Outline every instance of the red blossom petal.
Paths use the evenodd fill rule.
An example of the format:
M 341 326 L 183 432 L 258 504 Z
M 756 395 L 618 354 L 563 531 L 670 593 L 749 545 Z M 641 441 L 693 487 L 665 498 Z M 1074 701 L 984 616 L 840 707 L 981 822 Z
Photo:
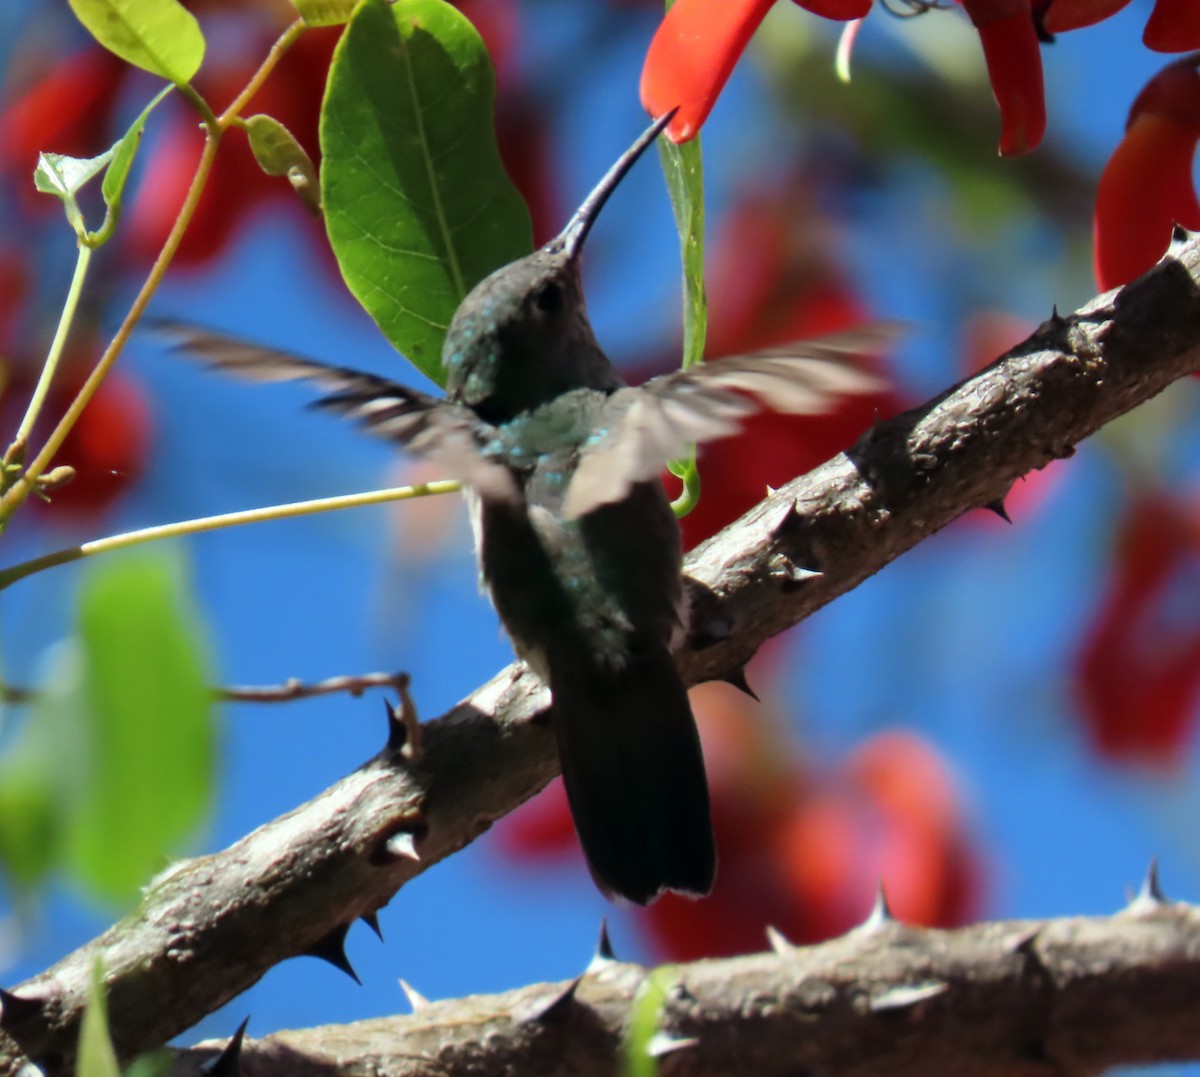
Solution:
M 1002 128 L 999 149 L 1000 155 L 1011 156 L 1026 153 L 1038 146 L 1044 134 L 1046 118 L 1040 48 L 1029 0 L 962 0 L 963 6 L 980 35 L 994 95 L 1001 112 Z
M 1155 0 L 1155 5 L 1144 30 L 1143 41 L 1148 48 L 1161 52 L 1178 52 L 1200 48 L 1200 5 L 1194 0 Z
M 1200 229 L 1200 207 L 1192 180 L 1192 164 L 1200 134 L 1200 77 L 1191 58 L 1168 66 L 1148 83 L 1133 105 L 1126 133 L 1106 166 L 1099 181 L 1094 216 L 1094 269 L 1099 288 L 1106 290 L 1129 282 L 1153 266 L 1168 248 L 1173 223 Z
M 793 0 L 800 6 L 813 13 L 825 18 L 841 21 L 855 20 L 865 17 L 871 9 L 872 0 Z
M 1102 21 L 1124 8 L 1131 0 L 1053 0 L 1043 19 L 1043 27 L 1050 33 L 1060 33 L 1086 27 Z
M 643 68 L 640 88 L 642 105 L 654 117 L 678 107 L 678 111 L 667 129 L 668 136 L 677 143 L 694 138 L 707 117 L 748 41 L 775 0 L 678 0 L 665 16 L 651 42 Z
M 1180 762 L 1193 731 L 1200 690 L 1200 624 L 1180 626 L 1169 617 L 1169 606 L 1195 607 L 1194 599 L 1180 602 L 1177 590 L 1192 581 L 1197 568 L 1197 523 L 1188 507 L 1165 497 L 1144 497 L 1129 509 L 1117 547 L 1114 571 L 1098 613 L 1087 634 L 1075 669 L 1075 689 L 1085 723 L 1099 751 L 1112 759 L 1164 766 Z

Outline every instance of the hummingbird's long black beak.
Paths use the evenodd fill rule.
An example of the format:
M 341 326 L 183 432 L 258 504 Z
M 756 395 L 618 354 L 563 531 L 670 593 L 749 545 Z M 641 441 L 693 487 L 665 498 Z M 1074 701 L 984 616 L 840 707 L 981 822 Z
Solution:
M 654 141 L 671 120 L 676 110 L 672 109 L 659 118 L 626 150 L 589 194 L 562 231 L 547 245 L 547 249 L 564 251 L 569 258 L 577 257 L 592 226 L 609 197 L 640 156 Z

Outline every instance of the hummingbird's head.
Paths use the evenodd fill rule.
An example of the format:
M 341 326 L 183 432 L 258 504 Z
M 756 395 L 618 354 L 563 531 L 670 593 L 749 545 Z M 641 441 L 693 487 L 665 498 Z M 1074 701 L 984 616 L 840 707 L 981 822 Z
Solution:
M 580 271 L 582 245 L 605 202 L 638 157 L 652 143 L 674 113 L 662 116 L 623 154 L 581 205 L 562 232 L 541 249 L 493 272 L 466 296 L 452 318 L 443 347 L 443 361 L 447 374 L 447 390 L 451 399 L 470 406 L 488 421 L 502 422 L 577 388 L 614 389 L 621 384 L 596 341 L 587 316 Z
M 607 388 L 595 380 L 609 366 L 596 341 L 587 316 L 577 255 L 555 246 L 557 240 L 539 250 L 492 273 L 470 292 L 457 310 L 448 329 L 442 356 L 448 377 L 447 390 L 451 398 L 473 408 L 488 421 L 502 422 L 579 387 Z

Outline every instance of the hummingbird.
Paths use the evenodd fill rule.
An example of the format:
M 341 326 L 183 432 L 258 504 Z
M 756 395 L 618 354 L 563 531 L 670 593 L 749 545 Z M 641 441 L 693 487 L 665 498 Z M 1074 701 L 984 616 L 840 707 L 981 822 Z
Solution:
M 688 452 L 692 444 L 729 435 L 764 404 L 795 415 L 823 412 L 841 394 L 875 390 L 880 381 L 845 361 L 880 342 L 871 329 L 715 361 L 628 387 L 603 351 L 588 320 L 581 278 L 581 255 L 585 239 L 609 195 L 670 120 L 670 113 L 655 121 L 614 164 L 557 236 L 538 250 L 493 272 L 465 296 L 450 322 L 443 346 L 446 398 L 437 398 L 374 375 L 318 362 L 191 326 L 171 325 L 177 344 L 212 367 L 256 381 L 308 380 L 329 391 L 313 405 L 354 418 L 368 430 L 436 463 L 466 487 L 482 587 L 489 595 L 515 651 L 550 689 L 551 719 L 572 817 L 593 878 L 605 895 L 645 905 L 667 890 L 697 897 L 710 893 L 717 868 L 704 759 L 686 691 L 672 656 L 689 628 L 679 526 L 658 477 L 665 463 Z

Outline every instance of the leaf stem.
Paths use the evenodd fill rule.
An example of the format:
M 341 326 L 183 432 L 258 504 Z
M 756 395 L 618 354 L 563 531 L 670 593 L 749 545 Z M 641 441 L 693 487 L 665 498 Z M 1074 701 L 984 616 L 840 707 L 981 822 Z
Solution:
M 80 239 L 77 246 L 78 254 L 73 274 L 57 327 L 35 389 L 15 437 L 15 442 L 27 442 L 46 399 L 76 313 L 94 248 Z
M 257 93 L 271 72 L 289 48 L 307 27 L 303 19 L 298 18 L 287 26 L 269 50 L 262 63 L 243 89 L 234 100 L 217 119 L 217 123 L 222 130 L 227 129 L 236 119 Z
M 162 539 L 186 536 L 240 525 L 306 516 L 331 511 L 372 505 L 458 491 L 462 485 L 456 480 L 436 480 L 425 483 L 245 510 L 145 528 L 95 540 L 56 551 L 0 571 L 0 590 L 34 573 L 101 553 L 110 552 Z

